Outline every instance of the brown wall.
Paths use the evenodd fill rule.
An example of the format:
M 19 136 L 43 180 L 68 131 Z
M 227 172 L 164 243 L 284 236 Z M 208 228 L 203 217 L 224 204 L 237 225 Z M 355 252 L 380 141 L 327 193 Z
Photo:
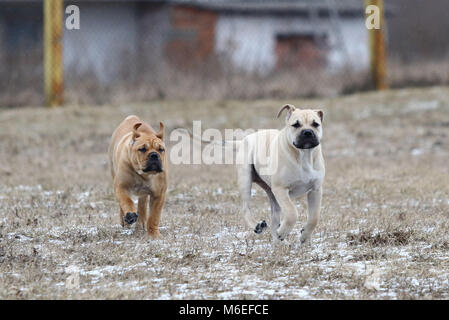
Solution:
M 184 6 L 175 6 L 171 11 L 170 19 L 171 23 L 171 34 L 166 49 L 166 54 L 169 62 L 177 66 L 187 68 L 201 62 L 210 57 L 213 56 L 215 47 L 215 29 L 217 18 L 217 14 L 210 11 Z
M 289 35 L 287 36 L 277 37 L 276 42 L 276 53 L 277 63 L 276 67 L 279 69 L 304 68 L 320 68 L 325 66 L 325 51 L 319 48 L 313 36 L 301 35 Z

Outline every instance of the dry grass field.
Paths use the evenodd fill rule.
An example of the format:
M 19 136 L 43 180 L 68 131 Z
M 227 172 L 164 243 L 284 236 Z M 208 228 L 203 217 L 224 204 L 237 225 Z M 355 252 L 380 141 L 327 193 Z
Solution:
M 163 101 L 146 104 L 85 107 L 70 106 L 58 109 L 33 108 L 4 109 L 0 111 L 0 299 L 273 299 L 449 299 L 449 88 L 436 87 L 360 94 L 328 99 L 287 101 L 203 101 L 199 102 Z M 239 214 L 239 199 L 234 168 L 229 165 L 171 165 L 168 196 L 161 222 L 162 240 L 151 241 L 137 228 L 124 229 L 119 225 L 118 206 L 113 195 L 107 161 L 107 149 L 110 135 L 117 124 L 127 115 L 136 114 L 156 127 L 159 120 L 164 121 L 169 132 L 177 126 L 191 127 L 193 120 L 201 120 L 203 129 L 210 128 L 281 128 L 283 121 L 275 117 L 280 106 L 287 102 L 300 106 L 320 107 L 325 111 L 323 149 L 327 166 L 321 219 L 314 233 L 311 247 L 301 247 L 298 242 L 300 230 L 306 219 L 306 203 L 298 200 L 299 220 L 292 234 L 287 238 L 289 245 L 272 248 L 270 232 L 258 236 L 244 226 Z M 269 219 L 269 204 L 264 192 L 254 185 L 253 213 L 260 218 Z M 79 287 L 66 286 L 66 280 L 79 274 Z

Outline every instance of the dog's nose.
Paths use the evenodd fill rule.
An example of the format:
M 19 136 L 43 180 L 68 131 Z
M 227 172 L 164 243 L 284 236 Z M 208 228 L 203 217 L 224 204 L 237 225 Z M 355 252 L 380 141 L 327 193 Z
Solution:
M 312 137 L 314 133 L 313 132 L 311 129 L 306 129 L 302 131 L 301 134 L 302 135 L 305 137 Z
M 158 160 L 159 158 L 159 157 L 158 153 L 154 152 L 153 152 L 149 154 L 149 159 L 154 160 Z

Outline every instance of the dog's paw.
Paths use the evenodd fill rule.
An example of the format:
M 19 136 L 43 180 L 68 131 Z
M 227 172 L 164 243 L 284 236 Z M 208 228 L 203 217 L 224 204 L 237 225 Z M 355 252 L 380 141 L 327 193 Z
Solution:
M 267 224 L 265 220 L 263 220 L 263 221 L 257 224 L 254 230 L 254 231 L 256 234 L 260 234 L 267 228 Z
M 272 244 L 273 248 L 278 248 L 276 249 L 283 248 L 291 248 L 292 246 L 292 244 L 287 240 L 281 240 L 278 238 L 274 238 L 273 236 L 273 239 Z
M 138 214 L 134 212 L 127 212 L 124 218 L 124 222 L 129 225 L 133 224 L 134 223 L 138 220 Z
M 284 241 L 287 236 L 289 233 L 289 232 L 288 228 L 282 227 L 284 226 L 280 226 L 277 230 L 276 232 L 277 238 L 280 241 Z
M 147 228 L 147 233 L 150 238 L 154 240 L 157 239 L 161 239 L 162 237 L 162 236 L 159 231 L 160 230 L 148 229 Z
M 301 245 L 310 246 L 311 244 L 311 234 L 306 232 L 304 228 L 302 228 L 300 232 L 301 233 L 300 237 L 300 241 Z
M 293 227 L 292 225 L 281 224 L 281 226 L 277 229 L 276 234 L 278 238 L 278 240 L 282 241 L 287 238 L 287 237 L 290 233 Z

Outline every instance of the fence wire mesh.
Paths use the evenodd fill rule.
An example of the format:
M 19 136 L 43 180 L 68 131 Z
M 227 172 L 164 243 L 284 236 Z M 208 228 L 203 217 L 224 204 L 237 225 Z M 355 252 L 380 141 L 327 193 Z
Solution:
M 79 29 L 67 29 L 66 22 L 72 12 L 64 12 L 61 37 L 64 83 L 64 98 L 66 103 L 94 104 L 161 99 L 238 99 L 302 97 L 335 95 L 370 88 L 368 31 L 365 27 L 364 0 L 285 0 L 281 1 L 267 0 L 186 0 L 182 1 L 120 0 L 109 1 L 75 0 L 63 2 L 63 9 L 72 4 L 79 8 Z M 0 1 L 0 64 L 1 105 L 43 104 L 44 100 L 44 36 L 44 6 L 42 1 Z

